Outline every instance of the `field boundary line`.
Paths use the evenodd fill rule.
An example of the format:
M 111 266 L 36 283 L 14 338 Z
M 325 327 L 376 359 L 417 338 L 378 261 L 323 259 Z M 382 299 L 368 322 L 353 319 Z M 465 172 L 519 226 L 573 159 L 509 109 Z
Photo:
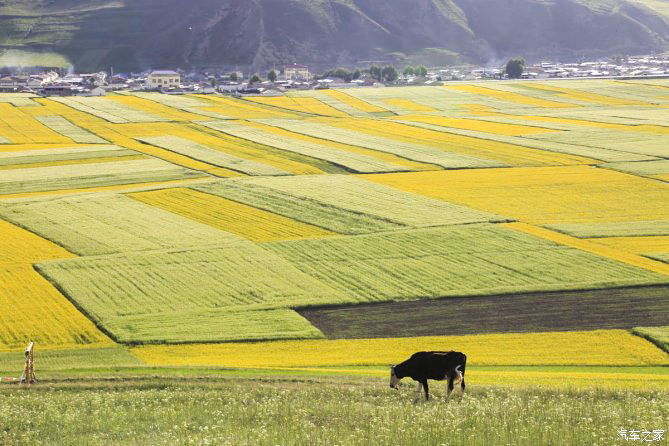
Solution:
M 502 226 L 539 237 L 561 244 L 615 260 L 634 266 L 669 276 L 669 265 L 637 255 L 623 252 L 601 245 L 593 243 L 583 239 L 579 239 L 571 236 L 540 227 L 520 222 L 506 223 Z

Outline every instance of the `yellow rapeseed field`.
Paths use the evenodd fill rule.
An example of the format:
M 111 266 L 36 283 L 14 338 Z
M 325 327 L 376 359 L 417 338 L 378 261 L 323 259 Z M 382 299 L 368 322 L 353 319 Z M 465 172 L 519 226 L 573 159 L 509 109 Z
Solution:
M 669 219 L 669 203 L 666 198 L 668 189 L 665 184 L 657 181 L 603 169 L 597 169 L 587 166 L 499 169 L 490 169 L 373 175 L 364 175 L 365 179 L 408 191 L 446 200 L 534 224 L 627 222 Z
M 71 258 L 76 256 L 63 248 L 28 231 L 0 219 L 0 264 L 19 263 L 33 263 L 46 260 Z
M 484 87 L 473 85 L 458 85 L 454 86 L 447 86 L 446 88 L 463 92 L 492 97 L 504 101 L 514 103 L 538 107 L 553 108 L 564 108 L 575 107 L 575 105 L 562 102 L 552 101 L 540 99 L 520 94 Z
M 57 102 L 46 99 L 37 99 L 50 114 L 62 116 L 77 125 L 116 145 L 132 149 L 142 153 L 168 161 L 178 165 L 196 170 L 209 171 L 216 176 L 238 176 L 236 172 L 226 170 L 156 147 L 140 143 L 132 138 L 138 136 L 165 135 L 165 128 L 178 128 L 180 124 L 165 123 L 113 124 L 99 117 L 79 111 Z M 31 110 L 39 107 L 30 107 Z
M 225 231 L 234 233 L 251 240 L 261 242 L 330 236 L 335 234 L 324 229 L 239 203 L 216 196 L 188 189 L 178 188 L 144 192 L 130 194 L 131 197 L 143 202 L 187 217 Z
M 655 253 L 665 253 L 669 252 L 669 236 L 632 236 L 630 237 L 616 237 L 596 238 L 588 239 L 588 241 L 597 244 L 634 254 Z
M 389 105 L 409 111 L 416 112 L 437 112 L 438 110 L 428 106 L 421 104 L 415 102 L 407 99 L 393 98 L 389 99 L 383 99 L 383 102 Z
M 506 227 L 553 241 L 557 243 L 576 248 L 625 263 L 659 273 L 669 275 L 669 264 L 653 260 L 634 254 L 589 241 L 535 226 L 518 222 L 505 224 Z
M 247 99 L 254 102 L 280 108 L 319 115 L 341 117 L 348 117 L 349 115 L 326 104 L 315 98 L 305 97 L 248 97 Z
M 180 110 L 146 99 L 135 96 L 127 95 L 111 95 L 106 98 L 120 103 L 129 107 L 143 111 L 153 115 L 173 121 L 186 121 L 207 119 L 205 116 Z
M 466 336 L 435 336 L 429 337 L 328 340 L 283 341 L 258 343 L 204 344 L 169 346 L 146 346 L 133 349 L 133 353 L 149 365 L 160 366 L 217 366 L 250 368 L 259 367 L 310 367 L 396 364 L 406 359 L 414 352 L 424 350 L 453 350 L 466 352 L 469 365 L 669 365 L 669 356 L 649 342 L 624 330 L 595 330 L 597 331 L 470 335 Z
M 229 135 L 220 132 L 216 132 L 201 125 L 193 124 L 188 125 L 176 123 L 152 123 L 150 124 L 119 124 L 107 127 L 119 136 L 108 136 L 115 139 L 116 143 L 163 159 L 192 169 L 201 170 L 220 177 L 232 177 L 241 175 L 232 170 L 217 167 L 162 148 L 137 142 L 134 138 L 139 138 L 170 135 L 180 137 L 235 156 L 263 163 L 294 174 L 316 174 L 324 172 L 314 166 L 285 155 L 282 151 L 272 149 Z
M 56 144 L 72 142 L 72 140 L 57 133 L 47 127 L 19 108 L 13 106 L 7 103 L 0 103 L 0 137 L 3 137 L 13 143 L 19 144 L 26 143 L 52 143 Z M 39 107 L 25 107 L 30 109 Z
M 207 95 L 192 95 L 195 97 L 206 100 L 213 105 L 205 107 L 200 107 L 201 110 L 215 113 L 232 118 L 241 119 L 257 119 L 280 118 L 288 118 L 295 117 L 295 114 L 278 110 L 273 110 L 269 107 L 263 107 L 246 100 L 234 99 L 226 97 L 222 97 Z
M 32 233 L 4 221 L 0 219 L 0 299 L 0 351 L 17 350 L 24 348 L 30 340 L 37 342 L 40 348 L 65 348 L 70 347 L 112 345 L 111 341 L 102 333 L 44 278 L 32 268 L 32 263 L 45 260 L 62 259 L 76 257 L 72 253 Z
M 574 100 L 602 105 L 651 105 L 646 102 L 636 101 L 598 94 L 577 89 L 560 87 L 553 85 L 534 83 L 529 84 L 522 84 L 531 88 L 557 93 L 559 97 L 562 97 L 569 100 Z
M 363 119 L 352 119 L 332 119 L 327 121 L 328 124 L 339 127 L 405 142 L 416 143 L 439 148 L 446 151 L 491 160 L 496 160 L 512 166 L 546 166 L 580 164 L 596 164 L 595 160 L 584 157 L 534 149 L 486 139 L 472 137 L 450 133 L 446 129 L 439 131 L 417 127 L 387 120 Z
M 260 129 L 265 132 L 291 138 L 297 141 L 304 141 L 321 145 L 343 151 L 350 152 L 372 157 L 380 160 L 406 167 L 407 170 L 417 171 L 426 170 L 433 170 L 438 167 L 433 165 L 419 162 L 400 157 L 393 154 L 340 143 L 285 130 L 277 127 L 256 122 L 240 122 L 243 124 Z M 353 118 L 337 119 L 335 123 L 344 123 L 353 120 Z
M 341 91 L 328 89 L 323 91 L 325 95 L 326 94 L 354 108 L 364 112 L 371 113 L 378 113 L 387 112 L 388 110 L 369 103 Z
M 0 351 L 23 349 L 30 341 L 34 341 L 42 348 L 67 348 L 83 346 L 99 347 L 112 344 L 112 341 L 103 334 L 47 281 L 34 270 L 30 264 L 9 266 L 0 264 L 0 336 Z
M 511 136 L 518 136 L 534 134 L 551 133 L 557 132 L 557 130 L 539 127 L 491 122 L 464 118 L 453 118 L 431 115 L 405 115 L 398 118 L 403 120 L 427 123 L 447 127 L 479 131 L 489 133 Z

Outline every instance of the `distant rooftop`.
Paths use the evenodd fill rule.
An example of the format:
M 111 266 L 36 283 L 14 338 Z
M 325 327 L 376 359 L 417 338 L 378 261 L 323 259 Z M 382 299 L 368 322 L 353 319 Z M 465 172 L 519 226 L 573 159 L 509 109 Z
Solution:
M 176 71 L 168 70 L 153 70 L 150 75 L 155 76 L 172 76 L 179 75 Z
M 309 68 L 307 66 L 298 64 L 289 64 L 291 65 L 286 65 L 285 68 L 292 68 L 305 69 Z

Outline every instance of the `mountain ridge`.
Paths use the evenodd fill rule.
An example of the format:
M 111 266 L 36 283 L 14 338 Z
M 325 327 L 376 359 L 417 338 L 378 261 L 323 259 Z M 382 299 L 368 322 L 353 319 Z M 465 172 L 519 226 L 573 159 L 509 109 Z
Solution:
M 666 51 L 669 47 L 669 0 L 461 0 L 196 0 L 187 3 L 180 0 L 0 0 L 0 49 L 37 53 L 44 52 L 60 55 L 78 70 L 90 71 L 114 66 L 118 71 L 166 67 L 248 67 L 259 69 L 294 62 L 320 66 L 351 65 L 365 61 L 385 61 L 410 62 L 419 55 L 429 61 L 431 57 L 440 57 L 439 64 L 468 61 L 480 64 L 496 63 L 511 56 L 567 58 Z

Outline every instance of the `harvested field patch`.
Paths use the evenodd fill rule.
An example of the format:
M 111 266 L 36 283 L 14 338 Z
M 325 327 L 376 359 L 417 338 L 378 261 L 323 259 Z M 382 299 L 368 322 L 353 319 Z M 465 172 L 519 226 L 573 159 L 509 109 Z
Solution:
M 133 251 L 153 250 L 180 247 L 207 246 L 217 244 L 229 245 L 245 242 L 241 238 L 189 219 L 140 202 L 121 195 L 99 195 L 10 204 L 0 208 L 0 216 L 66 248 L 70 251 L 82 255 L 94 255 Z
M 133 198 L 143 202 L 186 217 L 222 230 L 236 234 L 251 240 L 260 242 L 301 238 L 324 237 L 335 234 L 319 227 L 307 224 L 250 206 L 246 205 L 217 196 L 189 189 L 165 189 L 129 194 Z
M 465 225 L 438 228 L 316 240 L 299 240 L 269 243 L 262 245 L 294 264 L 302 271 L 362 302 L 435 298 L 447 296 L 462 296 L 558 290 L 593 289 L 669 282 L 669 278 L 652 272 L 560 245 L 494 225 Z
M 440 299 L 409 302 L 393 302 L 297 310 L 330 339 L 459 335 L 514 332 L 514 333 L 606 329 L 630 329 L 640 324 L 653 325 L 665 324 L 669 319 L 669 286 L 614 288 L 599 290 L 535 293 Z
M 198 365 L 236 367 L 299 367 L 365 365 L 386 365 L 400 362 L 416 351 L 435 350 L 452 350 L 468 352 L 468 365 L 617 365 L 667 365 L 669 360 L 666 354 L 647 341 L 622 330 L 598 330 L 594 331 L 478 335 L 346 340 L 325 340 L 281 341 L 269 343 L 234 343 L 219 345 L 146 346 L 133 349 L 133 353 L 149 365 L 175 366 Z

